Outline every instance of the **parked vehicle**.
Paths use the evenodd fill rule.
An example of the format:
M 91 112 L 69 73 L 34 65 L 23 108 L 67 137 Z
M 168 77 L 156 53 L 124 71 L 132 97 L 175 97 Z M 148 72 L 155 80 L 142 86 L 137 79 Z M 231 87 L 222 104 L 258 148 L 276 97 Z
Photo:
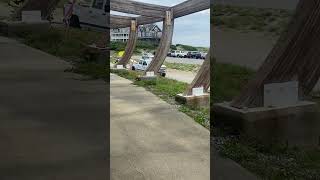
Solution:
M 201 55 L 201 59 L 205 59 L 207 55 L 207 53 L 203 53 L 202 51 Z
M 187 53 L 183 51 L 178 50 L 175 50 L 171 51 L 169 54 L 168 52 L 168 56 L 173 57 L 177 57 L 182 58 L 186 57 Z
M 109 21 L 107 14 L 110 10 L 109 5 L 109 0 L 92 0 L 91 4 L 89 5 L 80 4 L 78 3 L 74 4 L 72 14 L 69 20 L 69 25 L 72 27 L 79 28 L 83 28 L 94 29 L 100 31 L 104 31 L 108 29 L 107 24 Z M 64 5 L 64 14 L 66 11 L 67 13 L 70 8 L 72 4 L 70 3 L 69 3 Z
M 197 51 L 191 51 L 187 53 L 187 58 L 200 59 L 202 59 L 201 53 Z
M 136 70 L 141 71 L 145 71 L 152 61 L 154 57 L 152 54 L 145 53 L 144 55 L 143 53 L 141 60 L 140 58 L 139 62 L 132 65 L 131 69 L 135 71 Z M 166 66 L 164 65 L 162 65 L 158 73 L 162 76 L 165 77 L 166 75 Z

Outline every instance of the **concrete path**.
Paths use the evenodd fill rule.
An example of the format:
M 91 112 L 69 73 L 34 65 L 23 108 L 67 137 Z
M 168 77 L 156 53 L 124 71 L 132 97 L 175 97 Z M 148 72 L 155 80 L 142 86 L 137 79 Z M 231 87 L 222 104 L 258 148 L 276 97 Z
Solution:
M 209 131 L 198 124 L 188 116 L 178 111 L 174 108 L 143 88 L 132 85 L 132 82 L 115 75 L 111 75 L 111 168 L 112 180 L 196 180 L 210 180 L 210 156 L 212 158 L 213 172 L 211 176 L 214 180 L 252 180 L 257 178 L 237 164 L 230 160 L 222 158 L 216 153 L 210 154 L 210 142 Z
M 106 83 L 102 81 L 80 81 L 81 76 L 71 73 L 63 72 L 69 65 L 60 59 L 21 44 L 13 40 L 0 37 L 0 161 L 0 180 L 86 180 L 90 179 L 99 180 L 106 180 L 107 174 L 107 158 L 108 154 L 106 141 L 107 133 L 108 105 L 107 107 L 108 88 Z
M 210 180 L 210 140 L 209 131 L 195 122 L 185 114 L 178 111 L 162 100 L 158 97 L 147 91 L 143 88 L 132 85 L 130 81 L 119 77 L 115 75 L 111 75 L 111 148 L 111 168 L 112 180 L 190 180 Z

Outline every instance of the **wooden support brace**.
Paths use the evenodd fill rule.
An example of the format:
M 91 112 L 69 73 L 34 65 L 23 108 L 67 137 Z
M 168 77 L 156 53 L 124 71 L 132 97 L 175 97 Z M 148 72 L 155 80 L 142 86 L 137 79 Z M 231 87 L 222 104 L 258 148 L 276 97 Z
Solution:
M 210 53 L 208 53 L 203 63 L 196 76 L 192 82 L 188 87 L 186 91 L 184 93 L 185 96 L 190 95 L 192 95 L 192 89 L 195 88 L 199 87 L 203 87 L 206 92 L 207 92 L 210 86 Z
M 280 83 L 295 80 L 299 80 L 299 89 L 300 99 L 303 100 L 304 96 L 309 94 L 316 84 L 320 76 L 320 35 L 320 0 L 300 0 L 300 1 L 297 7 L 296 13 L 288 27 L 287 31 L 283 33 L 276 45 L 271 52 L 256 74 L 255 78 L 249 82 L 247 86 L 242 91 L 239 96 L 235 98 L 231 104 L 232 106 L 237 108 L 254 107 L 259 107 L 263 106 L 263 89 L 265 84 L 270 83 Z
M 172 10 L 168 11 L 166 11 L 166 16 L 163 22 L 163 30 L 161 39 L 154 58 L 146 70 L 145 73 L 146 75 L 146 72 L 152 71 L 156 74 L 160 69 L 165 60 L 170 49 L 170 48 L 172 41 L 174 27 L 174 23 L 173 14 Z
M 126 66 L 129 62 L 133 54 L 136 44 L 138 35 L 137 30 L 137 22 L 136 20 L 132 20 L 131 23 L 129 39 L 126 46 L 124 55 L 118 63 L 118 65 L 121 65 Z

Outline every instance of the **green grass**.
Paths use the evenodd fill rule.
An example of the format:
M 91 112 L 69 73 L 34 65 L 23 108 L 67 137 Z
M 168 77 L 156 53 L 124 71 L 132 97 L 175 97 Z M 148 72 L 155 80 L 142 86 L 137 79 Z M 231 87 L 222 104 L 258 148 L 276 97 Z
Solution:
M 102 34 L 100 33 L 93 32 L 75 29 L 70 29 L 68 36 L 65 32 L 64 28 L 51 28 L 48 32 L 36 33 L 29 32 L 25 32 L 18 34 L 18 37 L 22 39 L 23 43 L 35 48 L 56 56 L 61 57 L 67 59 L 84 59 L 86 56 L 86 50 L 87 50 L 86 46 L 95 42 L 101 38 Z
M 272 33 L 270 34 L 278 35 L 285 30 L 293 13 L 292 11 L 277 9 L 271 9 L 247 7 L 242 7 L 223 5 L 216 5 L 212 7 L 213 9 L 213 15 L 211 21 L 214 26 L 221 28 L 233 29 L 241 31 L 254 31 Z
M 138 40 L 136 46 L 136 47 L 134 51 L 136 53 L 141 53 L 143 51 L 155 51 L 156 47 L 157 49 L 158 44 L 150 42 L 142 41 Z M 110 45 L 111 50 L 118 51 L 124 51 L 127 43 L 125 42 L 112 41 L 111 40 Z
M 64 70 L 67 72 L 71 72 L 80 74 L 88 76 L 91 79 L 102 79 L 108 82 L 110 74 L 109 67 L 94 63 L 86 62 L 82 62 L 80 63 L 75 63 L 72 68 Z
M 249 139 L 245 137 L 241 137 L 239 138 L 233 138 L 226 140 L 219 150 L 220 154 L 233 160 L 237 162 L 244 167 L 254 173 L 265 179 L 280 179 L 278 180 L 287 179 L 309 179 L 311 180 L 320 178 L 320 150 L 303 150 L 296 148 L 289 148 L 285 146 L 278 145 L 274 145 L 270 147 L 263 146 L 262 143 L 257 142 L 254 140 Z
M 209 107 L 207 108 L 198 108 L 196 109 L 188 106 L 176 104 L 175 100 L 175 96 L 180 93 L 184 92 L 188 85 L 187 83 L 180 82 L 175 80 L 167 79 L 168 78 L 159 77 L 155 80 L 147 81 L 138 81 L 136 80 L 139 75 L 141 75 L 141 73 L 133 71 L 121 70 L 111 70 L 111 73 L 114 73 L 122 77 L 133 81 L 133 84 L 143 87 L 154 94 L 158 96 L 170 104 L 178 106 L 178 110 L 185 113 L 186 114 L 191 117 L 197 122 L 207 128 L 211 127 L 210 126 L 209 119 Z
M 175 63 L 171 63 L 165 62 L 164 64 L 167 68 L 172 69 L 174 69 L 184 71 L 191 71 L 195 72 L 202 66 L 195 64 L 191 64 Z
M 243 67 L 235 65 L 227 64 L 216 63 L 213 68 L 214 68 L 213 73 L 213 83 L 212 90 L 214 93 L 214 97 L 213 95 L 212 100 L 215 104 L 216 103 L 227 101 L 231 101 L 234 97 L 238 95 L 243 87 L 250 79 L 254 77 L 255 73 L 255 71 L 248 68 Z
M 52 28 L 48 31 L 39 33 L 25 32 L 17 34 L 19 40 L 28 45 L 32 47 L 72 62 L 73 66 L 72 68 L 65 70 L 68 72 L 72 72 L 82 74 L 88 76 L 92 79 L 102 79 L 107 80 L 109 76 L 109 67 L 105 65 L 97 64 L 94 57 L 88 51 L 87 45 L 91 44 L 95 42 L 101 38 L 102 34 L 100 33 L 87 31 L 76 29 L 71 28 L 68 34 L 66 34 L 64 28 Z M 108 62 L 108 59 L 105 60 Z

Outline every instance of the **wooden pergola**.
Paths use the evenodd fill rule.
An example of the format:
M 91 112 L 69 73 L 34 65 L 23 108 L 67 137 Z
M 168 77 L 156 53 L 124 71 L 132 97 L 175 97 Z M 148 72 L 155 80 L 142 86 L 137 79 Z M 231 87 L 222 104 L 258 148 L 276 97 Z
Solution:
M 130 14 L 139 15 L 136 17 L 114 15 L 110 14 L 110 22 L 109 26 L 111 29 L 116 28 L 121 28 L 130 27 L 130 35 L 125 50 L 123 58 L 119 61 L 119 65 L 127 65 L 133 54 L 137 40 L 137 30 L 139 25 L 149 24 L 159 22 L 163 22 L 163 31 L 159 46 L 156 51 L 155 57 L 145 72 L 152 71 L 157 73 L 164 62 L 171 45 L 172 41 L 174 26 L 174 19 L 205 10 L 210 8 L 210 0 L 188 0 L 172 7 L 156 5 L 152 4 L 129 0 L 110 0 L 110 10 Z M 60 0 L 28 0 L 17 12 L 18 17 L 22 10 L 42 10 L 42 18 L 48 18 Z M 203 86 L 206 92 L 210 85 L 210 57 L 209 53 L 193 82 L 185 92 L 185 95 L 190 95 L 193 87 Z
M 110 15 L 110 28 L 119 28 L 130 27 L 130 34 L 123 58 L 119 61 L 118 65 L 127 65 L 133 54 L 137 39 L 137 27 L 141 25 L 159 22 L 163 21 L 163 31 L 159 46 L 156 51 L 154 59 L 148 67 L 145 72 L 153 71 L 156 74 L 159 70 L 164 62 L 171 46 L 174 28 L 174 20 L 177 18 L 192 14 L 210 8 L 210 0 L 188 0 L 172 7 L 163 6 L 127 0 L 110 0 L 110 10 L 130 14 L 140 15 L 138 17 L 134 17 L 114 15 Z M 206 92 L 210 86 L 210 54 L 209 52 L 203 64 L 195 78 L 184 94 L 188 95 L 192 94 L 192 88 L 203 86 Z
M 242 91 L 240 95 L 233 100 L 231 106 L 239 108 L 263 107 L 263 93 L 264 85 L 270 83 L 280 83 L 295 80 L 299 82 L 299 96 L 301 100 L 312 91 L 319 79 L 320 75 L 320 0 L 300 0 L 295 13 L 286 31 L 281 36 L 271 52 L 257 72 L 256 76 L 248 84 Z

